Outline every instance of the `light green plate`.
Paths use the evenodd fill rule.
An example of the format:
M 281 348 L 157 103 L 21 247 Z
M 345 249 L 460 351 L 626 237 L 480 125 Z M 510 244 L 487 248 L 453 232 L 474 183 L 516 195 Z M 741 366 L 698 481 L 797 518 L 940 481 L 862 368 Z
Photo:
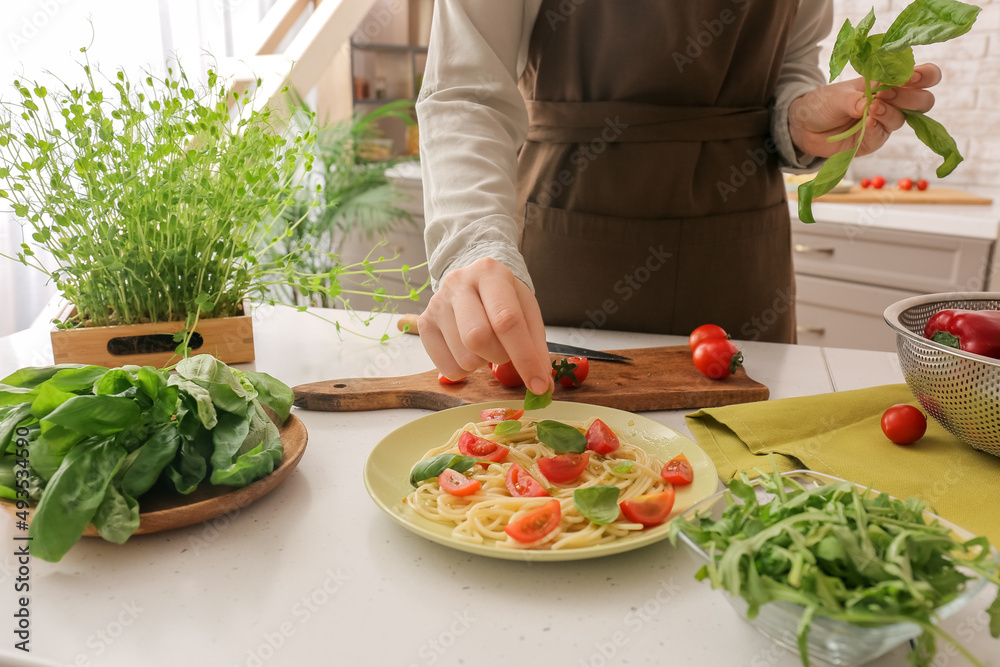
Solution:
M 411 510 L 402 500 L 413 490 L 408 481 L 411 469 L 429 449 L 442 444 L 459 428 L 467 423 L 480 421 L 480 410 L 493 407 L 522 407 L 522 401 L 502 401 L 458 407 L 428 415 L 395 430 L 378 443 L 369 456 L 364 469 L 364 480 L 370 496 L 392 519 L 406 528 L 430 540 L 465 552 L 502 559 L 529 561 L 562 561 L 592 558 L 620 553 L 645 546 L 666 538 L 669 530 L 668 522 L 606 544 L 566 550 L 521 550 L 498 548 L 490 539 L 482 544 L 472 544 L 452 538 L 450 526 L 428 520 Z M 693 467 L 695 480 L 689 485 L 676 487 L 676 499 L 670 518 L 678 515 L 695 503 L 715 493 L 719 487 L 718 474 L 713 462 L 695 442 L 664 425 L 636 414 L 601 406 L 567 402 L 555 402 L 545 409 L 528 413 L 531 418 L 578 421 L 597 416 L 632 444 L 665 461 L 683 452 Z

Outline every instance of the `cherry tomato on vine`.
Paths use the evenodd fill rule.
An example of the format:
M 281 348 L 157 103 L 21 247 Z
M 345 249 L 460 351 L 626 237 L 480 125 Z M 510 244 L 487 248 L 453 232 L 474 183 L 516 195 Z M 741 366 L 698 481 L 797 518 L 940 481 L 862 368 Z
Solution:
M 450 379 L 440 372 L 438 375 L 438 381 L 443 384 L 458 384 L 463 383 L 467 380 L 465 378 L 454 380 Z
M 519 387 L 525 384 L 511 361 L 501 364 L 489 364 L 494 376 L 500 384 L 509 387 Z
M 871 183 L 873 188 L 877 189 L 881 189 L 886 185 L 886 180 L 883 176 L 879 175 L 874 177 L 873 176 Z
M 699 345 L 693 352 L 693 361 L 696 368 L 703 374 L 712 379 L 722 379 L 734 373 L 743 362 L 743 355 L 735 345 L 729 339 L 710 339 Z
M 914 183 L 913 179 L 909 178 L 903 178 L 898 181 L 898 187 L 902 190 L 906 191 L 910 191 L 913 187 Z
M 924 179 L 921 179 L 916 182 L 916 186 L 919 191 L 923 191 L 927 190 L 928 186 L 928 181 Z
M 505 480 L 506 487 L 512 496 L 517 497 L 538 497 L 550 495 L 541 484 L 520 465 L 514 462 L 508 471 Z
M 685 485 L 690 484 L 693 480 L 694 475 L 692 467 L 686 456 L 682 453 L 665 464 L 660 473 L 662 478 L 666 481 L 676 485 Z
M 523 543 L 531 543 L 540 540 L 557 528 L 561 520 L 561 505 L 558 500 L 554 499 L 543 505 L 513 517 L 511 521 L 504 529 L 509 536 L 516 541 Z
M 657 525 L 663 523 L 669 515 L 674 503 L 675 493 L 672 484 L 667 491 L 639 496 L 620 502 L 620 508 L 622 512 L 629 521 L 647 526 Z
M 881 419 L 881 427 L 883 432 L 889 440 L 896 444 L 905 445 L 912 444 L 918 440 L 925 434 L 927 426 L 926 416 L 917 408 L 908 404 L 897 404 L 886 410 Z
M 508 448 L 495 442 L 489 440 L 476 435 L 468 431 L 464 431 L 459 438 L 458 446 L 461 454 L 488 461 L 498 462 L 504 459 L 508 453 Z
M 482 485 L 481 481 L 470 478 L 452 469 L 447 469 L 439 475 L 438 480 L 440 488 L 451 495 L 462 497 L 475 493 Z
M 583 383 L 589 374 L 589 360 L 584 357 L 569 357 L 561 360 L 554 360 L 552 363 L 553 370 L 552 371 L 553 378 L 561 385 L 565 387 L 576 387 Z
M 706 324 L 698 327 L 689 335 L 689 347 L 693 352 L 699 344 L 707 340 L 716 339 L 728 339 L 729 335 L 720 326 L 712 324 Z
M 596 418 L 586 432 L 587 446 L 586 448 L 602 455 L 609 453 L 618 449 L 620 444 L 618 437 L 604 422 Z
M 569 483 L 579 478 L 588 465 L 591 452 L 587 451 L 581 453 L 570 453 L 562 454 L 551 457 L 544 457 L 536 460 L 539 470 L 546 479 L 552 483 L 561 484 Z
M 481 411 L 481 421 L 498 422 L 509 420 L 519 420 L 524 414 L 524 409 L 506 408 L 494 408 Z

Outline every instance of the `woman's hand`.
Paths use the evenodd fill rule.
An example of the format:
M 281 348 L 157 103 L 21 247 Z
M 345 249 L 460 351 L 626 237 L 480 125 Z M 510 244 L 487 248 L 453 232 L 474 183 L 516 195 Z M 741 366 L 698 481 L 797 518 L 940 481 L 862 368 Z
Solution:
M 853 148 L 857 141 L 857 134 L 835 143 L 826 139 L 844 132 L 856 124 L 861 117 L 865 106 L 864 80 L 859 78 L 822 86 L 794 100 L 790 106 L 788 115 L 791 138 L 800 151 L 819 157 L 829 157 L 839 152 Z M 912 78 L 902 86 L 877 93 L 869 111 L 864 139 L 856 155 L 860 156 L 873 152 L 882 146 L 892 132 L 900 128 L 905 122 L 901 109 L 923 112 L 929 111 L 934 105 L 934 94 L 927 90 L 941 81 L 941 71 L 935 64 L 925 64 L 916 67 Z
M 552 387 L 551 368 L 546 347 L 544 326 L 538 305 L 530 289 L 503 264 L 491 259 L 485 258 L 447 274 L 418 321 L 421 341 L 439 371 L 449 378 L 457 380 L 489 362 L 500 363 L 511 361 L 531 392 L 542 394 Z

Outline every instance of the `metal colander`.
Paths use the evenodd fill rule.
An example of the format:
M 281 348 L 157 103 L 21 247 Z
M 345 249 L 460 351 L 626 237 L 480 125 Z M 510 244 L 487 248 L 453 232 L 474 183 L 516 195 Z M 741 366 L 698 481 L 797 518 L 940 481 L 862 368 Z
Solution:
M 884 317 L 889 326 L 896 331 L 899 361 L 908 387 L 926 411 L 950 432 L 976 449 L 1000 456 L 1000 361 L 948 347 L 924 338 L 923 333 L 926 322 L 937 312 L 944 309 L 985 310 L 1000 310 L 1000 293 L 958 292 L 917 296 L 900 301 L 885 309 Z

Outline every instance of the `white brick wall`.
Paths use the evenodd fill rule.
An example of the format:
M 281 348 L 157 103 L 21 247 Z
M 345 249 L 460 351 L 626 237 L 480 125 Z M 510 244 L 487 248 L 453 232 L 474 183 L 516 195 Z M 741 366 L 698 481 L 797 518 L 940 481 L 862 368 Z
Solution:
M 964 0 L 984 8 L 970 33 L 944 44 L 913 47 L 917 63 L 932 62 L 940 66 L 944 76 L 943 81 L 933 89 L 937 102 L 930 115 L 942 123 L 955 138 L 965 160 L 947 179 L 947 185 L 955 187 L 974 185 L 1000 188 L 1000 0 Z M 856 179 L 881 173 L 891 182 L 906 176 L 920 176 L 935 182 L 934 171 L 941 160 L 916 139 L 911 130 L 904 125 L 877 153 L 856 160 L 848 175 Z M 835 16 L 833 32 L 825 42 L 820 65 L 828 73 L 829 57 L 837 31 L 847 18 L 855 25 L 874 5 L 877 21 L 873 33 L 884 31 L 909 0 L 834 0 Z M 840 79 L 856 76 L 849 65 Z

